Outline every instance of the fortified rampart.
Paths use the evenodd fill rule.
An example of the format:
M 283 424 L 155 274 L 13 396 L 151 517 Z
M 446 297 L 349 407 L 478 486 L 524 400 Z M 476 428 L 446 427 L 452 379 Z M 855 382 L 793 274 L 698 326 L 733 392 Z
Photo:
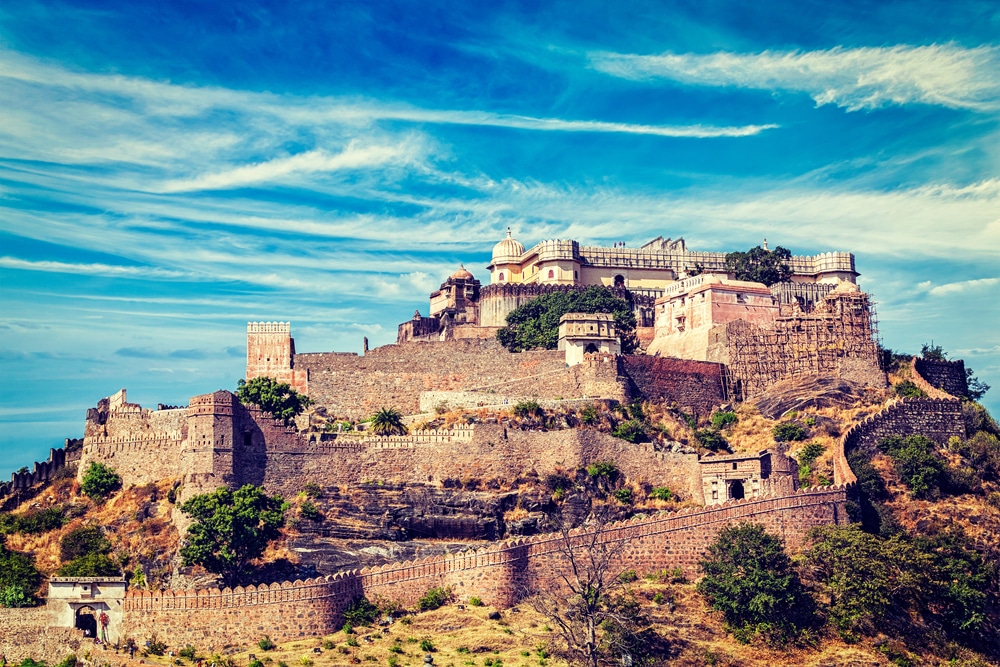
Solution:
M 877 413 L 854 425 L 841 437 L 842 448 L 845 453 L 857 448 L 872 452 L 877 451 L 877 444 L 881 439 L 891 436 L 923 435 L 940 444 L 946 444 L 952 436 L 966 438 L 965 425 L 961 407 L 961 401 L 954 399 L 924 398 L 909 398 L 896 400 Z
M 412 606 L 430 587 L 450 586 L 460 600 L 475 596 L 492 605 L 506 606 L 515 602 L 523 591 L 553 584 L 565 562 L 563 536 L 549 534 L 500 542 L 480 550 L 338 573 L 327 577 L 247 588 L 198 590 L 130 591 L 124 601 L 125 633 L 141 642 L 154 631 L 179 646 L 188 643 L 211 650 L 234 645 L 251 645 L 267 634 L 280 641 L 329 633 L 341 628 L 344 608 L 356 598 L 381 596 Z M 741 521 L 759 522 L 793 549 L 801 544 L 812 527 L 845 521 L 846 488 L 840 487 L 805 490 L 783 497 L 731 502 L 710 508 L 689 509 L 609 525 L 602 532 L 600 540 L 623 544 L 615 566 L 647 572 L 680 566 L 689 575 L 696 574 L 698 562 L 721 527 Z M 571 532 L 571 544 L 581 541 L 584 530 Z
M 933 387 L 947 393 L 952 396 L 960 398 L 968 395 L 968 386 L 967 375 L 963 360 L 947 361 L 928 360 L 918 357 L 913 358 L 913 367 L 916 372 Z
M 625 375 L 631 380 L 635 394 L 651 401 L 673 403 L 687 412 L 705 415 L 727 400 L 724 365 L 716 363 L 636 355 L 621 357 Z
M 48 482 L 55 474 L 69 463 L 79 460 L 80 456 L 79 450 L 66 452 L 70 442 L 67 438 L 67 447 L 51 448 L 47 460 L 39 462 L 34 462 L 32 469 L 28 471 L 12 473 L 10 482 L 0 482 L 0 498 L 4 498 L 12 492 L 27 489 L 37 484 Z
M 338 353 L 297 354 L 295 358 L 296 368 L 309 370 L 310 397 L 339 418 L 364 419 L 382 407 L 394 407 L 406 414 L 418 414 L 420 392 L 470 390 L 489 387 L 498 393 L 553 399 L 598 396 L 621 399 L 625 397 L 624 380 L 619 381 L 615 365 L 590 364 L 566 369 L 564 352 L 543 350 L 511 354 L 495 340 L 456 340 L 447 342 L 416 342 L 378 347 L 363 356 Z

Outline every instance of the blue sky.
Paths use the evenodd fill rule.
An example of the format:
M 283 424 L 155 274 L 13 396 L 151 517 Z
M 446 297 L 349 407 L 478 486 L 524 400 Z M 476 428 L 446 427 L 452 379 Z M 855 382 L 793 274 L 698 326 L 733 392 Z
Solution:
M 397 323 L 426 308 L 427 295 L 462 262 L 482 280 L 491 248 L 509 225 L 527 246 L 546 238 L 638 245 L 656 236 L 684 237 L 693 250 L 736 250 L 768 241 L 803 255 L 835 249 L 855 252 L 862 286 L 876 297 L 884 344 L 911 352 L 932 339 L 994 386 L 985 403 L 1000 413 L 1000 12 L 996 2 L 561 2 L 449 3 L 175 2 L 18 2 L 0 3 L 0 475 L 30 463 L 67 436 L 81 436 L 85 409 L 123 386 L 141 404 L 185 403 L 191 395 L 234 386 L 243 371 L 247 320 L 291 320 L 298 351 L 360 351 L 363 335 L 375 345 L 393 342 Z

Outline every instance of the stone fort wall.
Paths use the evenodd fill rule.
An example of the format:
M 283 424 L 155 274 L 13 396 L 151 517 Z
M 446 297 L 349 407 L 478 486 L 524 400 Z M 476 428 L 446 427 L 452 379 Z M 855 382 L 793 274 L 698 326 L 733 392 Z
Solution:
M 431 587 L 450 586 L 461 601 L 477 595 L 490 605 L 507 606 L 517 601 L 519 592 L 552 584 L 564 563 L 563 536 L 550 534 L 506 541 L 478 550 L 360 570 L 353 570 L 311 580 L 244 588 L 199 590 L 129 591 L 124 602 L 124 633 L 142 642 L 154 630 L 178 646 L 188 643 L 211 650 L 234 645 L 251 645 L 267 633 L 281 641 L 333 632 L 341 627 L 343 610 L 357 596 L 381 596 L 411 606 Z M 792 550 L 801 545 L 812 527 L 846 521 L 844 506 L 848 489 L 841 487 L 805 490 L 783 497 L 732 502 L 706 509 L 690 509 L 608 525 L 597 539 L 622 545 L 615 565 L 645 573 L 678 566 L 691 576 L 697 573 L 697 563 L 721 527 L 742 521 L 755 521 L 780 536 Z M 578 530 L 570 533 L 571 544 L 584 540 L 586 533 Z
M 968 394 L 968 385 L 966 371 L 963 360 L 949 361 L 940 361 L 926 360 L 919 357 L 913 357 L 913 367 L 916 372 L 933 387 L 947 393 L 952 396 L 961 398 Z
M 951 398 L 908 398 L 895 401 L 877 413 L 854 425 L 842 437 L 842 449 L 845 454 L 856 448 L 860 448 L 870 452 L 877 451 L 877 444 L 883 438 L 895 435 L 903 436 L 916 435 L 923 435 L 944 446 L 952 436 L 966 438 L 965 426 L 960 400 Z

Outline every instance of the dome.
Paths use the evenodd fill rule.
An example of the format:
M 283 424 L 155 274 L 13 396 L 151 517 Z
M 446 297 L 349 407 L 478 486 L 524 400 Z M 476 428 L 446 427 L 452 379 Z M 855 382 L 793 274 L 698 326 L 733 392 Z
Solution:
M 519 260 L 521 255 L 525 252 L 524 246 L 511 236 L 511 231 L 508 226 L 506 237 L 493 247 L 492 258 L 494 264 L 506 261 L 514 261 Z
M 470 280 L 474 279 L 474 275 L 464 268 L 464 264 L 460 264 L 460 268 L 456 271 L 449 277 L 452 279 L 457 279 Z

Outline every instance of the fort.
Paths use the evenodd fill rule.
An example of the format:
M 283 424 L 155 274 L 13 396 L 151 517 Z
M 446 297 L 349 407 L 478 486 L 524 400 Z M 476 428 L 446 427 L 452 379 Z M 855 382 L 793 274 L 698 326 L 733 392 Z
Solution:
M 690 575 L 721 527 L 744 521 L 759 522 L 791 546 L 801 545 L 812 527 L 845 522 L 856 479 L 845 458 L 852 448 L 868 448 L 886 434 L 921 433 L 940 442 L 965 435 L 960 403 L 966 377 L 962 363 L 913 362 L 913 373 L 931 397 L 897 401 L 845 431 L 834 454 L 831 486 L 798 489 L 797 463 L 777 449 L 703 458 L 692 448 L 634 444 L 592 428 L 510 429 L 498 415 L 517 402 L 532 400 L 550 409 L 647 400 L 705 417 L 718 407 L 760 395 L 780 380 L 807 376 L 838 377 L 859 387 L 884 388 L 873 305 L 857 286 L 853 255 L 840 252 L 791 258 L 792 280 L 767 287 L 725 273 L 725 254 L 688 251 L 683 240 L 656 239 L 638 249 L 582 247 L 575 241 L 542 241 L 527 251 L 509 232 L 493 250 L 487 287 L 462 266 L 430 295 L 429 317 L 419 315 L 399 325 L 397 342 L 357 354 L 338 352 L 298 353 L 287 322 L 248 322 L 246 379 L 268 376 L 310 396 L 322 409 L 326 422 L 318 427 L 307 415 L 288 425 L 224 390 L 192 397 L 187 406 L 147 408 L 128 402 L 124 388 L 87 411 L 77 475 L 95 460 L 114 467 L 128 486 L 173 479 L 179 484 L 182 500 L 223 486 L 260 485 L 268 492 L 294 496 L 309 483 L 325 488 L 357 486 L 364 480 L 437 488 L 455 479 L 509 480 L 518 475 L 539 478 L 609 460 L 633 483 L 672 488 L 694 506 L 602 526 L 600 540 L 624 542 L 619 565 L 644 572 L 678 567 Z M 50 580 L 46 607 L 28 610 L 0 609 L 0 623 L 8 658 L 17 659 L 35 645 L 55 656 L 68 645 L 82 609 L 106 610 L 109 630 L 118 638 L 148 639 L 153 627 L 176 643 L 213 649 L 256 642 L 266 629 L 278 641 L 328 633 L 340 628 L 346 606 L 361 595 L 380 595 L 411 605 L 432 586 L 450 586 L 461 601 L 474 596 L 497 606 L 514 604 L 519 593 L 556 577 L 562 534 L 512 537 L 483 547 L 412 561 L 337 572 L 302 581 L 197 590 L 127 590 L 121 581 Z M 640 331 L 641 353 L 623 355 L 611 316 L 571 312 L 561 320 L 559 349 L 509 353 L 495 339 L 507 313 L 540 294 L 580 289 L 601 284 L 633 302 Z M 413 426 L 449 409 L 478 409 L 486 416 L 477 423 L 440 428 L 414 428 L 404 435 L 386 436 L 327 428 L 340 420 L 359 422 L 386 405 L 400 410 Z M 0 487 L 0 496 L 47 481 L 70 457 L 64 450 L 53 450 L 49 460 Z M 592 528 L 570 532 L 573 541 Z

